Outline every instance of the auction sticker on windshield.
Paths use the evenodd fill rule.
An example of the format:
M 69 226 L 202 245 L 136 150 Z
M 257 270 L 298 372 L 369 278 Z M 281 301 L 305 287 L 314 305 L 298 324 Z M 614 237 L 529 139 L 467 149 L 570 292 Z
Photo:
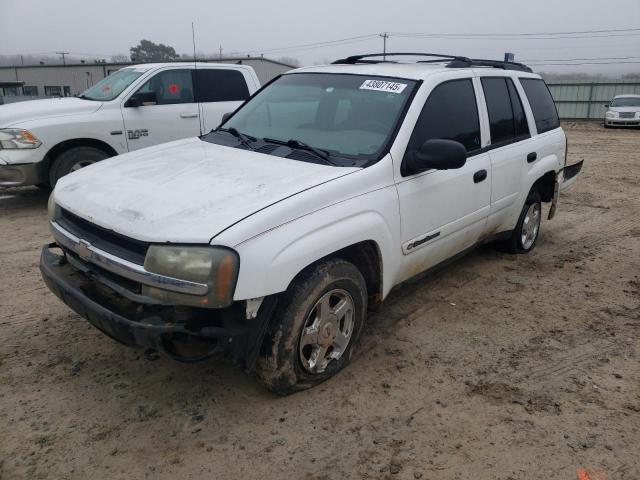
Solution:
M 390 93 L 394 93 L 398 94 L 403 92 L 403 91 L 407 86 L 407 84 L 378 80 L 374 80 L 366 80 L 360 87 L 360 89 L 379 91 Z

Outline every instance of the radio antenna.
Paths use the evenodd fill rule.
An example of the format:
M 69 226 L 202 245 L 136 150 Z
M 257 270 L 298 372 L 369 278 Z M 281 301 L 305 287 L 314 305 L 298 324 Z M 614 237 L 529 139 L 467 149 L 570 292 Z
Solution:
M 203 134 L 203 123 L 201 106 L 199 100 L 199 92 L 197 84 L 198 75 L 197 72 L 196 49 L 195 32 L 194 23 L 193 20 L 191 25 L 192 29 L 193 56 L 194 62 L 194 76 L 193 80 L 194 88 L 194 100 L 197 101 L 198 114 L 199 128 L 200 136 L 204 135 Z

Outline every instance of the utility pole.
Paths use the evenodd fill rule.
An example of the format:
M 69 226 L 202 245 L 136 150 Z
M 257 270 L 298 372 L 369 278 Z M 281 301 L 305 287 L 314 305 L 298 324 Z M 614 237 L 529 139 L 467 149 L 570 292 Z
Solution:
M 56 54 L 60 54 L 62 57 L 63 65 L 66 65 L 66 62 L 65 55 L 69 54 L 69 52 L 64 52 L 65 51 L 61 52 L 55 52 Z
M 386 32 L 378 35 L 382 38 L 383 38 L 383 60 L 386 61 L 386 43 L 389 36 Z

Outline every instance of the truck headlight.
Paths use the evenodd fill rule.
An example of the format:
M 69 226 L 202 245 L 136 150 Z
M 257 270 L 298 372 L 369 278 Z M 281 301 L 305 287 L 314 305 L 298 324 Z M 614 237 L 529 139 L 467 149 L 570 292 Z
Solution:
M 48 217 L 50 221 L 52 221 L 56 220 L 59 215 L 60 209 L 60 208 L 55 202 L 53 193 L 51 193 L 48 200 Z
M 605 115 L 607 119 L 608 118 L 616 118 L 616 113 L 612 111 L 607 111 Z
M 144 266 L 147 271 L 178 279 L 207 284 L 209 288 L 206 295 L 193 295 L 175 292 L 145 285 L 142 286 L 142 294 L 172 304 L 214 308 L 225 307 L 231 305 L 239 270 L 239 258 L 236 252 L 230 249 L 222 247 L 161 246 L 157 245 L 151 245 L 148 250 L 145 259 Z
M 0 149 L 32 149 L 37 148 L 42 144 L 40 140 L 38 140 L 36 136 L 27 130 L 19 129 L 0 129 Z

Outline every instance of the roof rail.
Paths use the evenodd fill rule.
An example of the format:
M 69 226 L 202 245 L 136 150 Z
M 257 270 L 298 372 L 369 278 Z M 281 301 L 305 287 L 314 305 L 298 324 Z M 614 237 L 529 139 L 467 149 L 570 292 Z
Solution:
M 448 61 L 447 68 L 457 68 L 488 67 L 529 72 L 533 72 L 531 68 L 521 63 L 496 60 L 478 59 L 472 59 L 468 57 L 444 54 L 426 53 L 401 53 L 383 53 L 367 54 L 351 56 L 331 62 L 334 64 L 345 64 L 349 65 L 362 64 L 395 63 L 394 61 L 385 59 L 388 57 L 409 56 L 420 57 L 430 57 L 430 60 L 420 60 L 415 63 L 434 63 Z M 383 57 L 380 61 L 374 57 Z
M 346 58 L 334 61 L 333 64 L 347 64 L 370 63 L 381 63 L 385 62 L 389 63 L 393 63 L 386 60 L 386 57 L 407 56 L 415 56 L 430 57 L 441 60 L 430 60 L 434 62 L 452 60 L 470 61 L 471 60 L 465 57 L 444 54 L 426 53 L 407 53 L 401 52 L 399 53 L 382 53 L 366 54 L 346 57 Z M 369 59 L 372 57 L 383 57 L 383 60 L 377 60 Z

